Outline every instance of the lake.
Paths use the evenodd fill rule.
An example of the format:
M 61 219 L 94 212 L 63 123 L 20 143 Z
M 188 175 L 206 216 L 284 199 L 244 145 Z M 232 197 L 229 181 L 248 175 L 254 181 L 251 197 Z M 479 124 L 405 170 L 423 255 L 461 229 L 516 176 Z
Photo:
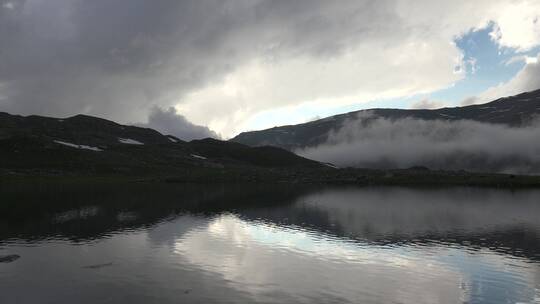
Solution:
M 370 303 L 540 303 L 540 191 L 467 188 L 445 188 L 435 189 L 384 187 L 315 187 L 299 186 L 221 185 L 206 186 L 163 184 L 62 184 L 37 183 L 3 183 L 0 187 L 0 256 L 15 257 L 0 264 L 0 303 Z

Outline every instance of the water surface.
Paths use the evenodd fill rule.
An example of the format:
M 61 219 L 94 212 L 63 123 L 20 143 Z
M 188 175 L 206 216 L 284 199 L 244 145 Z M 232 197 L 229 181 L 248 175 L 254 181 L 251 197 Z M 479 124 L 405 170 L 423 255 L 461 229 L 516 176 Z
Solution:
M 540 303 L 540 190 L 516 191 L 472 188 L 416 189 L 379 187 L 369 188 L 311 188 L 278 186 L 195 186 L 134 184 L 111 185 L 11 185 L 2 185 L 0 217 L 0 256 L 14 254 L 21 257 L 9 263 L 0 263 L 0 303 L 348 303 Z

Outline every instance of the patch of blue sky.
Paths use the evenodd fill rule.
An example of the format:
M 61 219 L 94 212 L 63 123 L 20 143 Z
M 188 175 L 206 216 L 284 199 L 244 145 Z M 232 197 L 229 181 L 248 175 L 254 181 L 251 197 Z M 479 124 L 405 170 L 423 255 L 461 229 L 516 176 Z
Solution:
M 525 63 L 524 61 L 516 61 L 510 62 L 515 56 L 528 56 L 535 57 L 540 51 L 538 47 L 522 53 L 510 48 L 501 48 L 496 42 L 492 40 L 489 34 L 494 28 L 490 26 L 486 28 L 476 31 L 472 31 L 455 40 L 456 46 L 462 50 L 466 64 L 465 78 L 457 82 L 451 87 L 429 94 L 428 98 L 434 100 L 439 100 L 451 105 L 459 105 L 461 101 L 467 98 L 481 93 L 489 88 L 508 81 L 512 79 L 523 67 Z

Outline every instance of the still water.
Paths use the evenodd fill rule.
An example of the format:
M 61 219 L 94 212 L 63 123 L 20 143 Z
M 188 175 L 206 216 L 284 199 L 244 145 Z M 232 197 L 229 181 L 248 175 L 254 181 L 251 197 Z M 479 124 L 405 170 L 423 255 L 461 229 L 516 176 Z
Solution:
M 236 185 L 203 187 L 195 186 L 135 184 L 127 185 L 5 185 L 1 187 L 0 228 L 0 256 L 17 255 L 18 259 L 0 264 L 0 303 L 368 303 L 540 303 L 540 190 L 516 191 L 472 188 L 418 189 L 377 187 L 369 188 L 318 188 Z

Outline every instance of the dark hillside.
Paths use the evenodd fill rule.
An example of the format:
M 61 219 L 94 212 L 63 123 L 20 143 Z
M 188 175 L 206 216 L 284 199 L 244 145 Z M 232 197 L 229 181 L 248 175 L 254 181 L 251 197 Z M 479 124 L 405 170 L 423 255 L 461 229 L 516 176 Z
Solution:
M 297 167 L 315 168 L 324 166 L 316 162 L 300 157 L 286 150 L 271 147 L 253 148 L 242 144 L 211 139 L 186 142 L 169 135 L 164 135 L 152 129 L 121 125 L 104 119 L 83 115 L 63 119 L 35 116 L 26 117 L 0 113 L 0 169 L 4 172 L 28 172 L 52 174 L 64 174 L 69 173 L 139 175 L 176 175 L 203 169 L 219 169 L 224 170 L 240 168 L 280 168 Z

